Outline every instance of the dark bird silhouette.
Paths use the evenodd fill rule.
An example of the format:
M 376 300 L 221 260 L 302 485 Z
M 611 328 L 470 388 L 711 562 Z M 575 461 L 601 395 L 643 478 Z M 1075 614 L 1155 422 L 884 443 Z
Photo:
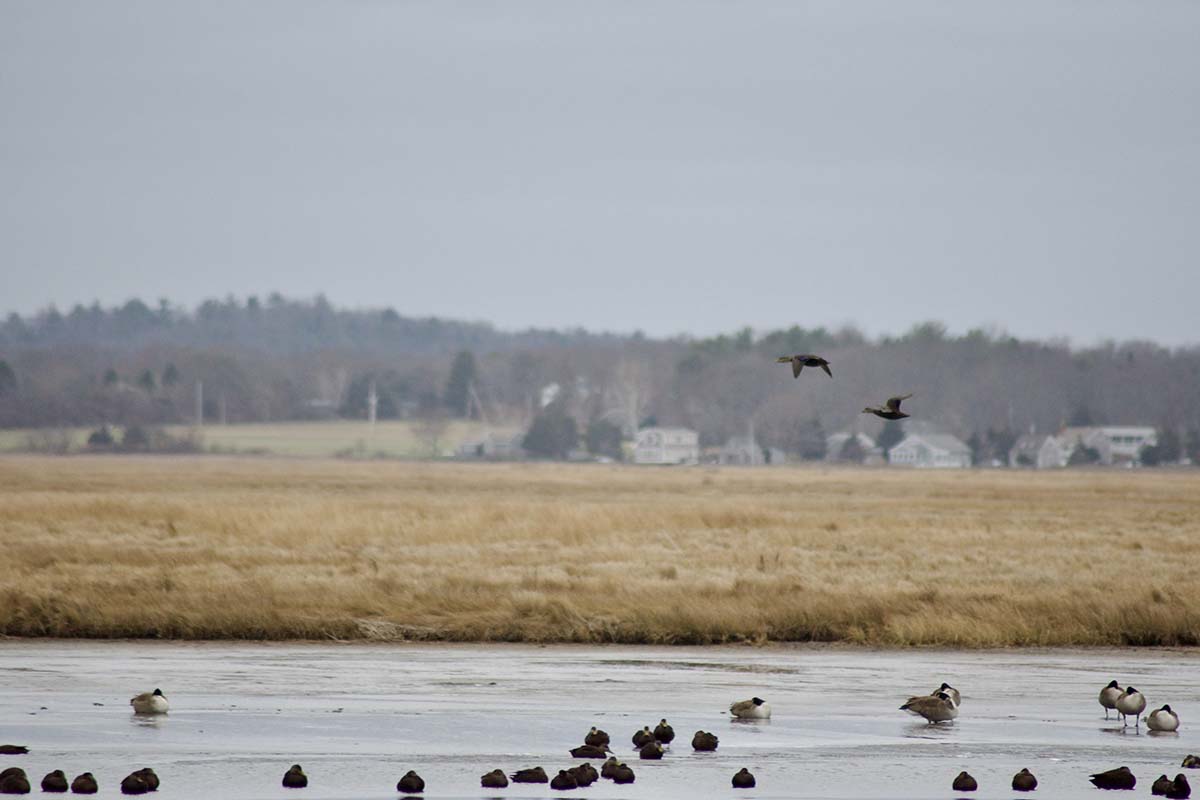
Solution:
M 1151 795 L 1165 796 L 1168 789 L 1173 787 L 1174 781 L 1163 774 L 1153 782 L 1151 789 Z
M 742 768 L 739 772 L 734 775 L 731 782 L 733 788 L 738 788 L 742 789 L 755 787 L 756 783 L 755 777 L 746 768 Z
M 887 420 L 898 420 L 911 416 L 899 410 L 902 401 L 913 396 L 913 393 L 904 395 L 892 397 L 887 400 L 885 406 L 881 407 L 865 407 L 862 413 L 870 413 Z
M 632 742 L 635 749 L 639 749 L 644 746 L 647 742 L 655 741 L 654 736 L 649 727 L 646 725 L 643 729 L 635 732 L 632 738 Z
M 95 794 L 98 790 L 98 784 L 91 772 L 86 772 L 79 775 L 73 780 L 70 788 L 72 793 L 89 794 Z
M 397 784 L 397 790 L 404 793 L 420 793 L 424 791 L 425 787 L 425 781 L 414 771 L 410 770 L 401 778 Z
M 157 791 L 160 785 L 160 780 L 152 768 L 144 768 L 132 774 L 140 776 L 146 784 L 148 791 L 152 792 Z
M 955 706 L 961 706 L 961 696 L 960 691 L 944 682 L 929 694 L 932 696 L 937 696 L 939 692 L 943 692 L 947 694 L 953 702 Z
M 1032 791 L 1037 788 L 1038 782 L 1035 776 L 1026 768 L 1014 775 L 1012 782 L 1012 787 L 1014 791 Z
M 584 764 L 568 768 L 567 772 L 571 774 L 576 780 L 579 787 L 585 787 L 590 785 L 600 778 L 599 773 L 589 762 Z
M 46 775 L 42 780 L 41 785 L 42 792 L 60 793 L 64 793 L 68 791 L 69 785 L 64 772 L 61 770 L 54 770 Z
M 802 370 L 805 366 L 812 367 L 820 367 L 829 377 L 833 377 L 829 365 L 829 361 L 816 355 L 810 354 L 798 354 L 790 356 L 782 356 L 777 358 L 777 363 L 791 363 L 794 378 L 798 378 Z
M 977 790 L 978 786 L 976 779 L 965 771 L 961 771 L 951 784 L 954 791 L 965 792 L 973 791 Z
M 635 774 L 631 767 L 623 763 L 618 763 L 611 771 L 611 779 L 617 784 L 632 784 L 635 780 Z
M 609 734 L 606 732 L 595 727 L 592 727 L 588 734 L 585 736 L 584 743 L 592 746 L 605 747 L 611 745 Z
M 1136 779 L 1128 767 L 1123 766 L 1116 769 L 1110 770 L 1092 775 L 1089 779 L 1097 788 L 1108 790 L 1133 790 L 1136 785 Z
M 574 748 L 569 751 L 572 756 L 576 758 L 597 759 L 604 759 L 610 751 L 607 747 L 601 747 L 587 744 Z
M 564 770 L 560 770 L 556 776 L 552 780 L 550 784 L 550 788 L 556 790 L 569 790 L 578 788 L 578 784 L 574 776 Z
M 601 778 L 612 779 L 612 770 L 622 763 L 614 756 L 609 758 L 603 763 L 600 772 Z
M 144 794 L 148 792 L 149 788 L 145 780 L 139 772 L 134 772 L 124 778 L 121 783 L 120 787 L 122 794 L 135 795 Z
M 480 780 L 482 788 L 505 788 L 509 786 L 509 781 L 507 777 L 501 769 L 496 769 L 483 775 Z
M 29 750 L 26 746 L 8 744 L 0 745 L 0 755 L 21 755 L 28 754 Z
M 664 718 L 654 730 L 653 735 L 656 740 L 663 744 L 669 744 L 675 737 L 675 733 L 672 726 L 670 726 Z
M 1186 778 L 1183 774 L 1177 774 L 1172 784 L 1165 792 L 1165 796 L 1173 800 L 1185 800 L 1190 797 L 1190 785 Z
M 639 758 L 645 760 L 661 760 L 664 752 L 661 744 L 656 740 L 652 739 L 643 746 L 639 752 Z
M 299 764 L 294 764 L 287 770 L 282 779 L 282 786 L 286 788 L 303 788 L 308 786 L 308 779 Z
M 518 783 L 548 783 L 549 779 L 546 773 L 541 766 L 519 770 L 511 775 L 513 782 Z
M 1189 753 L 1183 760 L 1181 766 L 1185 768 L 1195 769 L 1200 768 L 1200 757 Z
M 26 774 L 21 768 L 10 768 L 0 774 L 0 794 L 27 794 L 32 790 Z
M 698 731 L 694 735 L 692 741 L 692 746 L 694 750 L 708 752 L 714 751 L 718 748 L 719 738 L 710 732 Z

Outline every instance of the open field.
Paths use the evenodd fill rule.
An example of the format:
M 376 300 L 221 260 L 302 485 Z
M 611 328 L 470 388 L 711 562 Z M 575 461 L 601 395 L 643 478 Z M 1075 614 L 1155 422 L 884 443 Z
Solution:
M 0 457 L 0 533 L 6 578 L 0 586 L 0 632 L 16 635 L 217 638 L 326 638 L 695 643 L 746 640 L 843 641 L 887 645 L 1200 644 L 1200 562 L 1190 556 L 1200 533 L 1200 476 L 1186 472 L 928 472 L 804 469 L 662 469 L 588 465 L 471 465 L 216 458 L 86 457 L 68 458 Z
M 258 453 L 287 456 L 322 457 L 351 454 L 369 457 L 410 458 L 429 458 L 435 446 L 442 455 L 450 455 L 461 441 L 483 435 L 487 430 L 499 434 L 513 434 L 517 429 L 512 426 L 495 426 L 488 428 L 477 422 L 457 420 L 447 422 L 435 441 L 416 422 L 397 420 L 378 421 L 372 433 L 364 421 L 332 420 L 328 421 L 213 425 L 204 425 L 199 436 L 201 447 L 209 451 L 231 453 Z M 0 429 L 0 453 L 30 450 L 30 438 L 46 434 L 32 429 Z M 94 426 L 57 429 L 71 451 L 82 451 Z M 187 426 L 173 425 L 164 428 L 172 436 L 185 436 L 192 430 Z

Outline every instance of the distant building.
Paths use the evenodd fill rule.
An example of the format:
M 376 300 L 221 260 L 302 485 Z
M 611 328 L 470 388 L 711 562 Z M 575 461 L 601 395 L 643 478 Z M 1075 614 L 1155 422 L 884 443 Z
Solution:
M 635 437 L 633 457 L 634 464 L 654 464 L 663 465 L 698 464 L 700 455 L 699 440 L 698 433 L 689 429 L 681 428 L 650 427 L 638 430 Z
M 749 436 L 735 436 L 729 438 L 724 445 L 717 451 L 717 462 L 723 465 L 777 465 L 786 463 L 786 456 L 783 451 L 777 448 L 763 447 L 753 438 Z
M 872 455 L 881 455 L 873 438 L 862 432 L 840 431 L 829 435 L 826 439 L 826 453 L 825 460 L 830 461 L 849 461 L 857 463 L 863 461 Z
M 1157 446 L 1157 433 L 1154 427 L 1147 426 L 1093 426 L 1089 427 L 1069 427 L 1062 430 L 1056 437 L 1061 441 L 1064 449 L 1069 448 L 1068 459 L 1078 446 L 1094 449 L 1099 457 L 1098 463 L 1106 465 L 1136 463 L 1140 461 L 1140 453 L 1143 447 Z
M 945 433 L 914 433 L 907 436 L 888 452 L 888 462 L 893 465 L 900 465 L 924 468 L 967 468 L 971 466 L 971 452 L 968 446 L 956 437 Z
M 1008 453 L 1008 463 L 1010 467 L 1031 467 L 1039 469 L 1061 468 L 1067 466 L 1075 445 L 1069 445 L 1065 440 L 1052 435 L 1031 433 L 1019 437 Z
M 502 434 L 490 433 L 480 437 L 462 442 L 456 449 L 456 457 L 460 459 L 503 460 L 521 460 L 525 455 L 521 442 L 524 434 Z

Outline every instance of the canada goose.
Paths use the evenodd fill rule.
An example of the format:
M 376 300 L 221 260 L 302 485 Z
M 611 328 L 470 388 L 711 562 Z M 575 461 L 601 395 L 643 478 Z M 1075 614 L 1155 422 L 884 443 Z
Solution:
M 17 745 L 5 744 L 0 746 L 0 755 L 23 755 L 29 752 L 28 747 Z
M 308 786 L 308 779 L 299 764 L 294 764 L 287 770 L 282 779 L 282 786 L 285 788 L 303 788 Z
M 664 752 L 662 745 L 656 740 L 652 739 L 643 746 L 639 751 L 639 758 L 645 760 L 661 760 Z
M 870 413 L 887 420 L 898 420 L 911 416 L 899 410 L 902 401 L 913 396 L 911 393 L 904 395 L 889 398 L 886 402 L 885 407 L 865 407 L 861 413 Z
M 123 794 L 133 795 L 144 794 L 148 792 L 149 788 L 146 782 L 140 773 L 134 772 L 124 778 L 119 786 Z
M 618 763 L 611 771 L 611 779 L 617 784 L 632 784 L 635 780 L 635 774 L 631 767 L 623 763 Z
M 730 707 L 730 712 L 734 717 L 742 719 L 769 719 L 771 715 L 771 710 L 769 705 L 762 698 L 754 697 L 749 700 L 740 701 L 733 703 Z
M 1089 779 L 1097 788 L 1109 790 L 1132 790 L 1136 784 L 1136 779 L 1128 767 L 1123 766 L 1118 768 L 1091 775 Z
M 606 747 L 611 744 L 609 734 L 606 732 L 593 726 L 585 737 L 584 743 L 589 745 L 601 747 Z
M 790 363 L 792 366 L 792 370 L 794 378 L 798 378 L 804 366 L 813 367 L 820 367 L 829 377 L 833 377 L 830 369 L 828 360 L 818 356 L 810 354 L 798 354 L 790 356 L 782 356 L 777 358 L 777 363 Z
M 41 785 L 42 792 L 55 793 L 64 793 L 68 791 L 69 785 L 64 772 L 61 770 L 54 770 L 46 775 L 42 780 Z
M 1122 691 L 1117 681 L 1113 680 L 1099 691 L 1099 703 L 1105 708 L 1105 719 L 1109 718 L 1108 713 L 1110 709 L 1115 710 L 1117 701 L 1120 696 Z
M 1035 776 L 1026 768 L 1015 774 L 1012 780 L 1012 789 L 1015 791 L 1032 791 L 1037 788 L 1038 782 Z
M 961 706 L 961 696 L 960 691 L 944 682 L 939 687 L 931 692 L 929 696 L 936 696 L 939 692 L 943 692 L 947 694 L 956 707 Z
M 566 769 L 576 780 L 579 787 L 582 788 L 590 785 L 599 779 L 599 774 L 595 768 L 589 763 L 584 764 Z
M 663 744 L 669 744 L 675 737 L 675 733 L 672 726 L 670 726 L 664 718 L 654 730 L 653 735 L 656 740 Z
M 1161 708 L 1151 711 L 1147 718 L 1147 725 L 1150 730 L 1168 732 L 1176 731 L 1179 727 L 1180 723 L 1178 716 L 1169 706 L 1165 704 Z
M 599 747 L 587 744 L 574 748 L 569 751 L 572 757 L 577 758 L 583 758 L 592 759 L 590 758 L 603 759 L 611 751 L 606 747 Z
M 1144 710 L 1147 704 L 1145 697 L 1132 686 L 1126 688 L 1117 699 L 1117 709 L 1122 715 L 1126 717 L 1131 714 L 1135 716 L 1135 727 L 1139 727 L 1141 714 Z
M 1181 766 L 1185 768 L 1195 769 L 1200 768 L 1200 757 L 1189 753 L 1183 760 Z
M 933 696 L 925 695 L 912 697 L 899 709 L 924 718 L 931 724 L 954 720 L 958 715 L 958 710 L 949 695 L 944 692 L 939 692 Z
M 1167 798 L 1185 800 L 1190 797 L 1190 785 L 1186 778 L 1183 774 L 1177 774 L 1171 786 L 1165 790 L 1165 795 Z
M 538 766 L 536 767 L 519 770 L 511 775 L 513 783 L 548 783 L 549 779 L 546 773 L 542 767 Z
M 654 741 L 654 736 L 649 727 L 645 725 L 643 729 L 635 732 L 632 737 L 632 742 L 635 749 L 639 749 L 644 746 L 647 742 Z
M 98 784 L 91 772 L 84 772 L 73 779 L 70 789 L 72 793 L 89 794 L 95 794 L 98 790 Z
M 28 794 L 31 789 L 27 776 L 23 769 L 14 767 L 6 769 L 3 773 L 0 773 L 0 794 Z
M 147 786 L 148 791 L 152 792 L 157 791 L 160 785 L 160 780 L 152 768 L 144 768 L 133 774 L 140 775 L 145 782 Z
M 410 770 L 397 782 L 397 790 L 403 793 L 422 793 L 425 788 L 425 781 L 414 771 Z
M 139 694 L 129 701 L 136 714 L 166 714 L 170 705 L 160 689 L 156 688 L 151 692 Z
M 559 770 L 558 774 L 550 781 L 550 788 L 556 790 L 569 790 L 578 788 L 578 784 L 574 776 L 563 770 Z
M 1163 774 L 1156 779 L 1152 785 L 1151 790 L 1152 795 L 1164 796 L 1169 788 L 1173 788 L 1174 781 Z
M 717 750 L 719 739 L 716 735 L 710 732 L 698 731 L 694 735 L 692 741 L 692 746 L 694 750 L 699 751 L 709 752 Z
M 961 771 L 952 782 L 952 790 L 962 792 L 976 791 L 978 788 L 977 780 L 965 771 Z
M 749 772 L 747 768 L 742 768 L 739 772 L 734 775 L 731 782 L 733 788 L 753 788 L 756 784 L 756 780 L 752 773 Z

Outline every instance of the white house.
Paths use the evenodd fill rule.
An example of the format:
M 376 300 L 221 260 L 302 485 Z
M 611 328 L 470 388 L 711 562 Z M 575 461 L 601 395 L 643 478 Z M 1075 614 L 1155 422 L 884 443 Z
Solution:
M 521 445 L 523 434 L 505 434 L 489 433 L 481 437 L 465 441 L 459 444 L 456 450 L 456 456 L 461 459 L 506 460 L 518 460 L 524 457 L 524 451 Z
M 1027 434 L 1020 437 L 1009 451 L 1008 460 L 1010 467 L 1034 467 L 1038 469 L 1059 468 L 1067 466 L 1075 446 L 1056 436 L 1044 434 Z
M 1094 449 L 1099 454 L 1099 463 L 1107 465 L 1140 461 L 1140 452 L 1143 447 L 1157 445 L 1157 432 L 1152 426 L 1093 426 L 1091 427 L 1069 427 L 1062 430 L 1057 436 L 1067 451 L 1069 457 L 1076 447 L 1082 446 Z
M 971 466 L 971 453 L 967 445 L 953 435 L 942 433 L 914 433 L 907 436 L 888 452 L 888 460 L 890 464 L 927 468 L 966 468 Z
M 634 464 L 656 464 L 660 465 L 697 464 L 700 456 L 699 439 L 698 433 L 689 429 L 677 428 L 652 427 L 638 430 L 635 436 L 633 458 Z
M 720 448 L 717 454 L 717 462 L 723 465 L 777 465 L 786 463 L 786 456 L 781 449 L 770 447 L 764 447 L 751 436 L 733 436 L 728 439 L 724 446 Z

